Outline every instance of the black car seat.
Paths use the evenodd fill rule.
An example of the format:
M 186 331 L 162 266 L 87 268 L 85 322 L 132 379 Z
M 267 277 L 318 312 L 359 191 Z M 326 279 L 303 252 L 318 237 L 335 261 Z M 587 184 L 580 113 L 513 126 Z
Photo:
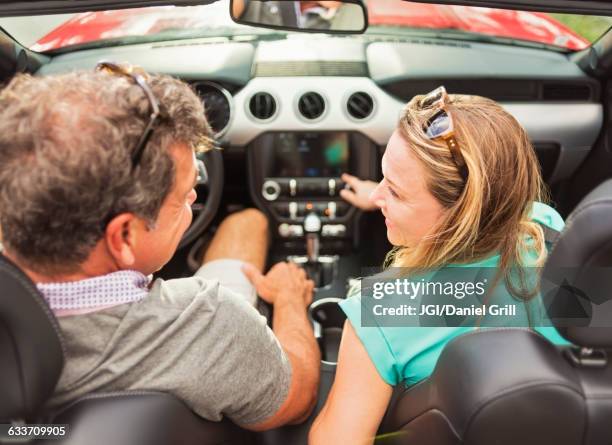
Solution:
M 252 443 L 252 434 L 240 429 L 228 421 L 216 422 L 207 421 L 194 414 L 183 402 L 168 394 L 144 391 L 91 394 L 78 400 L 56 412 L 46 411 L 44 407 L 46 401 L 52 393 L 60 375 L 63 365 L 63 348 L 62 337 L 57 321 L 35 286 L 26 275 L 6 258 L 0 254 L 0 424 L 43 423 L 68 424 L 68 433 L 63 440 L 48 440 L 49 444 L 94 445 L 147 445 L 176 444 L 192 445 L 243 444 Z M 43 444 L 37 440 L 32 443 Z
M 566 278 L 578 289 L 591 286 L 590 292 L 554 294 L 546 307 L 550 311 L 553 306 L 558 314 L 550 314 L 553 321 L 558 320 L 559 306 L 580 304 L 588 316 L 582 326 L 558 326 L 559 332 L 576 346 L 558 348 L 536 332 L 526 329 L 478 330 L 450 341 L 442 353 L 432 374 L 429 378 L 410 388 L 397 388 L 380 430 L 382 434 L 378 442 L 388 444 L 544 445 L 610 445 L 612 439 L 612 272 L 612 252 L 612 181 L 607 181 L 591 192 L 568 218 L 565 228 L 554 245 L 545 267 L 543 277 L 565 268 Z M 593 286 L 590 270 L 598 270 L 597 283 Z

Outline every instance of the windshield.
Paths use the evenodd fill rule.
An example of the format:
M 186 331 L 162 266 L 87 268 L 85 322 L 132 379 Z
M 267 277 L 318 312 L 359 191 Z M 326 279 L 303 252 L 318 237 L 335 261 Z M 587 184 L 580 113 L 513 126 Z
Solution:
M 198 37 L 234 37 L 252 35 L 278 34 L 278 31 L 239 25 L 230 20 L 228 0 L 222 0 L 215 3 L 200 6 L 180 7 L 167 6 L 60 15 L 7 18 L 0 18 L 0 26 L 18 41 L 32 50 L 42 52 L 66 48 L 78 48 L 141 42 Z M 366 34 L 373 36 L 389 34 L 399 38 L 421 32 L 435 32 L 436 36 L 488 41 L 492 39 L 501 43 L 522 44 L 534 43 L 574 51 L 584 49 L 603 34 L 612 24 L 612 18 L 563 14 L 549 14 L 536 12 L 503 10 L 490 8 L 416 3 L 398 0 L 367 0 L 370 27 Z

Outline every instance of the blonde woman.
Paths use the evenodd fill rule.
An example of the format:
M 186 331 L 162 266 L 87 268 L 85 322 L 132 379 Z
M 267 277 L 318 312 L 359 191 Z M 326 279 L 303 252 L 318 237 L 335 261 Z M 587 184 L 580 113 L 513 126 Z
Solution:
M 449 95 L 442 87 L 427 95 L 415 97 L 407 106 L 396 130 L 391 137 L 382 160 L 383 181 L 377 184 L 346 176 L 354 191 L 342 192 L 345 199 L 363 209 L 379 208 L 386 218 L 387 236 L 394 248 L 387 259 L 390 266 L 437 270 L 449 266 L 496 267 L 500 277 L 495 293 L 496 303 L 517 301 L 508 279 L 511 267 L 542 265 L 547 253 L 542 225 L 560 231 L 564 222 L 558 213 L 544 203 L 544 189 L 536 157 L 525 131 L 515 119 L 494 101 L 477 96 Z M 344 326 L 335 381 L 325 405 L 313 425 L 309 438 L 312 445 L 336 443 L 356 444 L 371 443 L 390 400 L 392 387 L 401 383 L 411 385 L 430 375 L 442 350 L 448 341 L 476 327 L 363 327 L 361 321 L 361 301 L 358 293 L 344 300 L 341 306 L 348 319 Z M 567 344 L 553 327 L 535 327 L 539 332 L 555 344 Z M 528 295 L 524 301 L 526 306 L 538 298 Z

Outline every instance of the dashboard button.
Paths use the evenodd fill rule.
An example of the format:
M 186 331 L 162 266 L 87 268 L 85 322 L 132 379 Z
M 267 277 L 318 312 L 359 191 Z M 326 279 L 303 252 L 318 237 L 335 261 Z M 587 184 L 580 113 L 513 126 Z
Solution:
M 326 211 L 325 211 L 328 218 L 334 220 L 337 214 L 337 206 L 336 202 L 332 201 L 331 201 L 329 202 L 328 202 Z
M 273 201 L 277 199 L 280 195 L 281 191 L 281 188 L 277 181 L 271 180 L 266 180 L 262 186 L 262 195 L 265 199 L 269 201 Z
M 292 178 L 293 179 L 290 179 L 288 184 L 289 186 L 289 194 L 291 197 L 295 197 L 297 193 L 297 180 Z
M 300 225 L 283 223 L 279 225 L 278 230 L 279 235 L 284 238 L 290 238 L 299 237 L 303 236 L 303 227 Z
M 334 178 L 330 178 L 328 181 L 328 195 L 331 196 L 335 196 L 337 191 L 337 186 L 336 181 Z
M 346 226 L 343 224 L 326 224 L 322 226 L 321 233 L 322 237 L 343 237 L 346 233 Z

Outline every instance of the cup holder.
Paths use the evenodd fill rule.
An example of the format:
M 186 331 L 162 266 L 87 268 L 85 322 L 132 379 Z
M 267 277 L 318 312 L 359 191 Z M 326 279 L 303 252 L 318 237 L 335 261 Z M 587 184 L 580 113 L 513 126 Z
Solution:
M 337 363 L 339 349 L 343 326 L 346 319 L 346 316 L 340 307 L 338 303 L 344 300 L 337 298 L 323 298 L 312 303 L 309 309 L 310 317 L 314 325 L 314 329 L 321 353 L 322 361 L 329 363 Z

